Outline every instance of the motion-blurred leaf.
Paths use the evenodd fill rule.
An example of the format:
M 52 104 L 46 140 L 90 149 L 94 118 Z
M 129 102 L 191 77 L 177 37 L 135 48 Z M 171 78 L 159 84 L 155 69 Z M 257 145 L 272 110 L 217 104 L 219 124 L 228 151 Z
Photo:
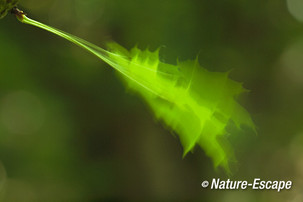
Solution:
M 21 22 L 42 28 L 66 39 L 87 50 L 101 59 L 117 70 L 123 75 L 123 79 L 129 87 L 142 96 L 151 108 L 158 120 L 162 120 L 167 126 L 178 134 L 184 148 L 184 155 L 193 149 L 196 144 L 205 150 L 206 154 L 213 159 L 215 166 L 222 166 L 229 172 L 228 162 L 232 154 L 221 141 L 226 135 L 226 127 L 231 119 L 239 129 L 240 125 L 244 124 L 254 129 L 254 125 L 247 111 L 235 101 L 235 97 L 241 93 L 246 91 L 241 84 L 228 78 L 228 73 L 210 72 L 200 66 L 197 60 L 193 61 L 180 62 L 176 65 L 167 64 L 159 60 L 159 50 L 152 52 L 148 50 L 143 51 L 135 47 L 130 51 L 127 50 L 115 43 L 108 43 L 108 50 L 103 49 L 82 39 L 28 18 L 23 13 L 19 13 L 18 18 Z

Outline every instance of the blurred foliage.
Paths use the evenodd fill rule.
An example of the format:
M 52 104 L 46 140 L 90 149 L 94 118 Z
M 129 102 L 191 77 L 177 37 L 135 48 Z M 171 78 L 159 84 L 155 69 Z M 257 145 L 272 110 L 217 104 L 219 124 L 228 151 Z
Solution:
M 147 108 L 137 97 L 126 94 L 124 88 L 109 67 L 84 51 L 61 39 L 46 32 L 20 23 L 12 15 L 0 20 L 0 161 L 0 193 L 3 201 L 13 202 L 20 201 L 115 201 L 120 200 L 203 201 L 302 201 L 303 175 L 303 27 L 299 8 L 303 6 L 299 0 L 240 1 L 174 0 L 97 0 L 84 1 L 80 0 L 46 0 L 42 1 L 22 0 L 19 5 L 33 18 L 79 36 L 100 45 L 111 39 L 129 48 L 137 44 L 142 48 L 149 47 L 153 49 L 162 45 L 161 58 L 173 64 L 178 56 L 179 60 L 194 59 L 198 53 L 201 65 L 212 71 L 226 71 L 232 69 L 231 78 L 243 82 L 251 92 L 241 98 L 241 102 L 251 113 L 258 128 L 258 136 L 245 132 L 229 136 L 239 163 L 231 179 L 248 180 L 258 177 L 268 180 L 293 180 L 293 189 L 279 193 L 272 191 L 213 191 L 201 188 L 200 183 L 204 180 L 218 177 L 227 178 L 223 173 L 214 171 L 211 162 L 200 149 L 182 159 L 182 149 L 178 139 L 171 136 L 161 125 L 154 122 Z
M 4 18 L 7 14 L 8 13 L 10 12 L 12 8 L 16 7 L 16 6 L 18 2 L 18 0 L 0 0 L 0 19 Z

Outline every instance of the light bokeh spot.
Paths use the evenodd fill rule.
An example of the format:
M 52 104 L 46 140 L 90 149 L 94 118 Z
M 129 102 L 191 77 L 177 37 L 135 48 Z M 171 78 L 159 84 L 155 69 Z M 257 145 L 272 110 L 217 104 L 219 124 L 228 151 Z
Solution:
M 295 17 L 298 21 L 303 22 L 303 1 L 301 0 L 287 0 L 287 4 L 289 12 L 294 16 L 292 17 Z
M 300 86 L 303 86 L 303 56 L 302 58 L 303 52 L 303 41 L 299 41 L 288 48 L 283 54 L 281 60 L 282 58 L 282 71 L 284 80 L 286 78 L 293 83 Z
M 11 133 L 18 134 L 29 134 L 33 133 L 38 130 L 41 126 L 43 122 L 44 116 L 44 109 L 38 97 L 29 92 L 23 91 L 18 91 L 9 94 L 2 99 L 0 106 L 0 114 L 1 122 L 6 129 Z

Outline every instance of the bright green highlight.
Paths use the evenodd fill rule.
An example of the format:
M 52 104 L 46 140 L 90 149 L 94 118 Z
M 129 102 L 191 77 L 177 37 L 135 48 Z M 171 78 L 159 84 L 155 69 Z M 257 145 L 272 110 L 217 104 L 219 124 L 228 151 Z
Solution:
M 103 49 L 82 39 L 23 16 L 23 18 L 18 18 L 21 22 L 41 28 L 68 40 L 95 55 L 110 65 L 123 75 L 123 79 L 129 88 L 141 95 L 151 108 L 158 120 L 162 120 L 171 130 L 177 133 L 184 148 L 184 155 L 193 150 L 195 145 L 199 145 L 213 161 L 215 166 L 222 166 L 229 172 L 229 161 L 233 156 L 226 142 L 225 137 L 227 133 L 226 127 L 232 120 L 238 128 L 242 125 L 246 125 L 254 130 L 256 130 L 248 112 L 235 101 L 235 97 L 246 91 L 241 84 L 228 78 L 228 73 L 210 72 L 200 66 L 198 60 L 192 61 L 180 62 L 176 65 L 167 64 L 159 61 L 159 50 L 152 52 L 148 50 L 143 51 L 135 47 L 129 51 L 115 43 L 108 43 L 108 50 Z

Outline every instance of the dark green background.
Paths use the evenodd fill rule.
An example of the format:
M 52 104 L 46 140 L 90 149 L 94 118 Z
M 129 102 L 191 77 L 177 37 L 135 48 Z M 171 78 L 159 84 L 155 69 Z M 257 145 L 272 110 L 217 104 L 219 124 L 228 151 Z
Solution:
M 229 178 L 221 170 L 215 171 L 210 160 L 199 147 L 182 159 L 182 146 L 177 138 L 155 121 L 150 111 L 138 97 L 128 93 L 115 74 L 113 69 L 98 59 L 72 44 L 49 33 L 19 22 L 11 15 L 0 21 L 0 161 L 0 185 L 2 201 L 13 202 L 60 202 L 71 201 L 80 202 L 149 200 L 155 201 L 302 201 L 303 173 L 303 23 L 292 15 L 287 4 L 299 0 L 256 0 L 252 1 L 230 0 L 69 0 L 62 1 L 49 0 L 38 1 L 24 0 L 19 3 L 30 17 L 81 37 L 101 46 L 107 41 L 114 40 L 129 49 L 137 44 L 141 48 L 155 49 L 162 45 L 161 60 L 174 64 L 177 60 L 194 59 L 198 54 L 201 65 L 212 71 L 227 71 L 232 69 L 231 78 L 242 82 L 251 92 L 242 96 L 239 101 L 251 114 L 257 126 L 257 136 L 248 130 L 237 132 L 232 131 L 229 138 L 238 161 L 232 179 L 252 181 L 256 177 L 266 180 L 293 180 L 293 188 L 289 191 L 218 191 L 203 189 L 200 185 L 202 181 L 219 177 L 223 179 Z

